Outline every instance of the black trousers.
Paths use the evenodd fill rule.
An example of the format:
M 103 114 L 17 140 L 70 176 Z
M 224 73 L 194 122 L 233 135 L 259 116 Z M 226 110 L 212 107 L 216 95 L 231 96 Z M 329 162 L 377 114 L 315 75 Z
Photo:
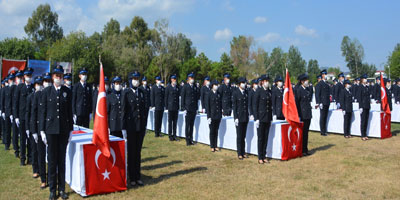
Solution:
M 5 147 L 6 148 L 8 149 L 10 147 L 11 141 L 11 129 L 12 125 L 10 120 L 9 117 L 10 116 L 6 116 L 4 120 L 3 119 L 4 123 L 4 130 L 3 135 Z
M 176 137 L 177 126 L 178 112 L 179 111 L 173 111 L 169 110 L 168 113 L 168 130 L 169 138 L 171 138 L 171 139 Z
M 155 110 L 154 114 L 155 132 L 155 136 L 160 136 L 161 132 L 161 128 L 163 116 L 164 110 Z
M 240 122 L 239 122 L 237 127 L 236 125 L 237 139 L 237 152 L 238 156 L 244 156 L 245 154 L 245 141 L 247 128 L 248 122 Z
M 326 134 L 327 132 L 327 120 L 329 108 L 329 105 L 323 105 L 323 107 L 324 108 L 320 109 L 320 130 L 321 134 Z
M 223 115 L 226 116 L 231 116 L 232 110 L 232 108 L 226 107 L 227 108 L 223 108 Z
M 15 119 L 13 119 L 12 124 L 12 131 L 13 137 L 12 135 L 13 148 L 15 151 L 15 155 L 18 155 L 18 157 L 20 152 L 19 141 L 19 128 L 16 126 Z
M 123 138 L 122 131 L 111 131 L 110 134 L 117 137 Z
M 90 119 L 89 112 L 88 115 L 78 116 L 77 117 L 76 121 L 76 125 L 84 127 L 89 128 Z
M 185 118 L 185 135 L 187 144 L 193 142 L 193 131 L 194 123 L 196 115 L 196 112 L 187 111 Z
M 66 153 L 66 149 L 68 142 L 69 134 L 46 134 L 46 136 L 48 147 L 48 170 L 49 186 L 50 192 L 56 192 L 58 185 L 58 191 L 65 191 L 65 165 Z
M 369 117 L 369 113 L 370 109 L 363 109 L 363 112 L 361 114 L 361 128 L 360 126 L 361 132 L 361 136 L 363 137 L 367 137 L 367 130 Z
M 37 148 L 38 165 L 40 178 L 41 178 L 41 183 L 46 183 L 47 181 L 46 161 L 46 146 L 43 142 L 40 134 L 38 134 L 38 143 L 36 144 Z
M 309 129 L 311 121 L 311 119 L 304 119 L 302 120 L 303 124 L 303 135 L 302 148 L 302 152 L 304 153 L 308 153 L 308 143 Z
M 352 117 L 352 112 L 346 112 L 344 116 L 344 136 L 350 136 L 351 121 Z
M 31 147 L 32 149 L 30 140 L 27 136 L 26 133 L 25 122 L 26 124 L 25 120 L 20 120 L 20 122 L 19 129 L 18 127 L 20 138 L 19 136 L 20 142 L 20 158 L 21 162 L 25 162 L 25 161 L 27 158 L 29 162 L 32 163 L 31 149 Z
M 2 144 L 4 144 L 4 131 L 5 133 L 4 128 L 4 121 L 2 117 L 0 115 L 0 127 L 1 125 L 0 132 L 0 139 L 2 140 Z
M 140 131 L 137 131 L 127 132 L 127 136 L 128 154 L 128 173 L 130 181 L 136 181 L 141 180 L 141 153 L 145 132 L 144 130 Z
M 221 120 L 222 119 L 212 119 L 211 122 L 211 124 L 209 124 L 210 132 L 210 147 L 213 148 L 217 148 L 218 133 Z
M 261 160 L 265 159 L 266 157 L 266 150 L 268 142 L 269 131 L 271 123 L 272 122 L 259 122 L 259 128 L 257 129 L 258 145 L 258 159 Z
M 144 120 L 145 118 L 144 124 L 145 122 L 144 127 L 147 128 L 148 117 L 149 113 L 149 108 L 147 108 L 145 109 L 145 113 Z
M 38 157 L 38 148 L 36 143 L 33 137 L 33 134 L 31 133 L 29 133 L 30 137 L 29 136 L 28 141 L 30 144 L 31 151 L 30 156 L 30 158 L 32 166 L 33 173 L 41 173 L 39 172 Z

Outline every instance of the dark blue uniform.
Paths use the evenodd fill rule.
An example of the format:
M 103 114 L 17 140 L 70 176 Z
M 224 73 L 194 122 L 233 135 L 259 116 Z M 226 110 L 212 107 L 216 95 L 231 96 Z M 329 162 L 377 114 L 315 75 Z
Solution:
M 272 103 L 273 115 L 276 115 L 277 119 L 284 120 L 285 118 L 283 115 L 282 111 L 283 93 L 283 88 L 273 87 L 272 90 Z
M 147 127 L 147 122 L 149 110 L 151 102 L 150 101 L 150 91 L 151 91 L 150 87 L 142 85 L 138 88 L 143 92 L 145 100 L 145 117 L 144 115 L 145 123 L 145 127 Z
M 308 153 L 308 136 L 309 128 L 312 117 L 312 112 L 311 101 L 312 95 L 308 88 L 306 88 L 303 86 L 299 85 L 299 86 L 296 91 L 295 96 L 296 105 L 298 112 L 299 117 L 300 119 L 303 123 L 303 143 L 302 148 L 303 146 L 302 152 L 306 154 Z
M 211 123 L 209 123 L 210 133 L 210 144 L 211 148 L 217 148 L 218 131 L 222 116 L 222 99 L 220 94 L 216 91 L 209 91 L 208 95 L 206 99 L 206 105 L 207 119 L 211 119 Z
M 1 104 L 2 108 L 1 109 L 5 116 L 3 120 L 4 120 L 4 139 L 5 149 L 8 150 L 10 146 L 11 142 L 11 126 L 12 126 L 11 122 L 10 117 L 12 110 L 12 94 L 11 87 L 9 86 L 7 86 L 2 89 Z
M 265 89 L 264 87 L 261 87 L 257 89 L 257 90 L 254 97 L 254 102 L 253 107 L 254 113 L 254 117 L 257 122 L 258 119 L 259 123 L 257 130 L 258 142 L 258 159 L 260 160 L 264 160 L 266 156 L 266 150 L 268 142 L 269 131 L 272 119 L 272 94 L 270 89 L 269 88 Z
M 178 86 L 173 86 L 169 83 L 165 91 L 165 102 L 166 108 L 168 111 L 168 133 L 170 141 L 178 139 L 176 137 L 177 123 L 179 108 L 179 100 L 180 92 Z
M 327 133 L 327 120 L 330 103 L 330 86 L 326 83 L 327 82 L 323 80 L 319 82 L 316 87 L 316 102 L 319 106 L 321 104 L 323 105 L 321 109 L 320 107 L 320 125 L 321 135 L 326 135 Z
M 232 100 L 233 90 L 230 84 L 221 84 L 221 85 L 218 89 L 218 91 L 220 94 L 222 98 L 222 103 L 223 115 L 226 116 L 230 116 L 231 114 L 233 105 L 232 104 Z
M 110 134 L 121 138 L 123 137 L 122 132 L 122 118 L 121 97 L 121 92 L 119 91 L 112 90 L 112 92 L 107 94 L 107 98 L 106 96 L 107 101 L 108 121 L 110 132 Z
M 156 137 L 160 137 L 161 135 L 161 128 L 163 116 L 165 105 L 165 89 L 163 86 L 159 85 L 160 86 L 154 85 L 153 86 L 151 90 L 151 96 L 150 94 L 151 103 L 151 107 L 154 107 L 154 113 L 155 135 Z
M 83 83 L 79 81 L 80 82 L 76 83 L 73 87 L 72 94 L 72 109 L 73 115 L 76 115 L 76 125 L 77 125 L 89 128 L 89 116 L 92 111 L 92 90 L 88 83 L 81 84 Z
M 207 86 L 205 85 L 201 87 L 200 94 L 200 99 L 202 107 L 202 109 L 206 109 L 207 107 L 206 102 L 207 104 L 206 97 L 207 99 L 207 95 L 210 91 L 210 88 Z
M 363 137 L 367 137 L 367 130 L 369 117 L 370 105 L 370 89 L 369 87 L 365 85 L 361 85 L 359 88 L 360 92 L 360 97 L 359 108 L 362 109 L 361 118 L 361 128 L 360 126 L 361 132 L 361 136 Z
M 353 108 L 352 104 L 353 100 L 353 96 L 351 90 L 345 88 L 345 89 L 342 90 L 340 96 L 340 101 L 341 109 L 345 112 L 344 117 L 344 136 L 350 136 L 351 120 L 353 112 Z
M 181 94 L 181 105 L 182 109 L 186 111 L 185 122 L 185 127 L 186 141 L 187 145 L 189 145 L 193 144 L 193 128 L 196 115 L 198 108 L 198 101 L 200 97 L 200 93 L 199 90 L 195 84 L 188 84 L 188 83 L 183 86 Z
M 238 156 L 245 156 L 245 142 L 247 127 L 249 120 L 248 101 L 248 97 L 247 90 L 243 90 L 237 89 L 237 90 L 233 92 L 232 99 L 232 104 L 234 119 L 238 121 L 238 125 L 236 126 L 237 134 L 237 152 Z M 224 102 L 221 104 L 224 105 Z

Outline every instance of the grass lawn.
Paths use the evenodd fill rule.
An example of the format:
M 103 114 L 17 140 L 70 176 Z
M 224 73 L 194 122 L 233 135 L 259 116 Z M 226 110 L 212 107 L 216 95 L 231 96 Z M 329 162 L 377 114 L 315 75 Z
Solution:
M 208 146 L 200 144 L 190 147 L 186 147 L 184 140 L 177 142 L 169 142 L 167 137 L 155 138 L 153 132 L 148 132 L 144 142 L 144 147 L 142 153 L 142 168 L 143 180 L 146 186 L 138 188 L 132 188 L 124 192 L 88 197 L 92 199 L 253 199 L 400 199 L 400 137 L 396 136 L 384 140 L 374 139 L 364 142 L 357 136 L 350 139 L 345 139 L 340 135 L 331 134 L 327 137 L 321 137 L 318 133 L 310 132 L 309 146 L 314 155 L 287 161 L 272 160 L 270 164 L 262 165 L 257 164 L 257 159 L 255 155 L 243 161 L 238 160 L 234 151 L 226 150 L 215 153 L 211 153 Z M 39 190 L 40 180 L 31 178 L 32 174 L 31 166 L 19 167 L 19 161 L 14 156 L 12 150 L 4 152 L 4 145 L 0 145 L 0 199 L 48 199 L 49 190 Z M 67 191 L 70 195 L 70 199 L 83 199 L 75 193 L 67 186 Z M 392 131 L 394 135 L 400 133 L 400 124 L 392 124 Z

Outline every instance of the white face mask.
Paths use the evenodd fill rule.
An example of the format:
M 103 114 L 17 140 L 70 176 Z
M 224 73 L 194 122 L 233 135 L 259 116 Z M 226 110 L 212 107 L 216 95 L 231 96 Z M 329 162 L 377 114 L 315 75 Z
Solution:
M 86 81 L 87 79 L 87 75 L 81 75 L 81 81 Z
M 145 87 L 147 85 L 147 81 L 143 81 L 142 83 Z
M 120 84 L 116 84 L 118 85 L 114 85 L 115 92 L 116 91 L 121 91 L 122 88 Z
M 283 85 L 283 83 L 279 81 L 277 84 L 278 87 L 282 87 Z
M 71 82 L 72 81 L 68 80 L 64 83 L 66 83 L 66 85 L 71 86 Z
M 191 84 L 195 83 L 194 82 L 194 79 L 190 79 L 189 82 Z
M 246 84 L 244 83 L 240 83 L 240 87 L 241 89 L 245 89 Z
M 42 88 L 42 86 L 40 85 L 36 85 L 35 88 L 36 91 L 40 91 Z
M 258 85 L 254 85 L 254 87 L 252 88 L 257 89 L 258 87 Z
M 30 84 L 32 79 L 30 78 L 32 77 L 25 77 L 25 82 L 29 84 Z
M 309 86 L 309 81 L 307 79 L 304 83 L 304 86 L 307 87 Z
M 365 84 L 367 83 L 367 79 L 362 79 L 362 83 Z
M 162 81 L 156 80 L 156 85 L 159 86 L 160 86 L 161 82 Z
M 348 84 L 346 87 L 348 89 L 352 88 L 350 87 L 352 86 Z
M 269 81 L 268 83 L 267 81 L 263 83 L 263 87 L 268 88 L 269 86 Z
M 174 81 L 172 82 L 171 83 L 172 86 L 176 86 L 176 81 Z
M 205 85 L 208 87 L 210 86 L 210 82 L 208 80 Z
M 62 84 L 62 80 L 59 78 L 54 78 L 53 81 L 54 83 L 57 87 L 61 85 Z
M 9 85 L 6 81 L 5 86 L 9 86 Z
M 16 83 L 17 85 L 21 82 L 19 78 L 16 78 Z
M 132 82 L 132 86 L 134 87 L 138 87 L 139 83 L 139 81 L 135 79 L 133 79 Z
M 217 91 L 218 87 L 218 85 L 213 85 L 213 90 L 216 91 Z
M 50 86 L 52 84 L 49 82 L 43 82 L 44 89 L 45 88 L 46 88 Z
M 231 79 L 226 79 L 225 82 L 225 84 L 229 84 L 230 80 Z

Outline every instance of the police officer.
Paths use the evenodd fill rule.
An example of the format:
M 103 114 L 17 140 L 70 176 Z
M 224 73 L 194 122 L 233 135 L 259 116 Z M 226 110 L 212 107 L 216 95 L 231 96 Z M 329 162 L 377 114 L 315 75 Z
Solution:
M 86 83 L 88 71 L 86 68 L 82 68 L 79 72 L 79 75 L 80 81 L 76 83 L 73 87 L 72 94 L 73 94 L 72 99 L 72 108 L 74 121 L 76 125 L 81 126 L 88 128 L 89 128 L 90 114 L 93 108 L 92 107 L 92 90 L 90 86 Z
M 222 100 L 221 96 L 218 92 L 218 81 L 214 80 L 211 83 L 211 90 L 208 94 L 208 95 L 206 99 L 206 106 L 207 118 L 210 130 L 210 144 L 211 150 L 212 152 L 219 151 L 217 144 L 218 136 L 218 132 L 222 116 Z
M 59 190 L 59 195 L 62 199 L 66 199 L 69 197 L 65 192 L 65 166 L 66 148 L 71 136 L 73 128 L 72 99 L 71 90 L 62 85 L 63 73 L 64 73 L 63 66 L 59 65 L 54 68 L 52 75 L 53 85 L 46 88 L 42 91 L 41 98 L 41 107 L 40 132 L 43 142 L 48 145 L 47 149 L 48 155 L 47 157 L 48 161 L 48 170 L 50 194 L 49 199 L 57 199 L 56 191 Z
M 17 149 L 15 152 L 16 157 L 20 158 L 20 149 L 19 142 L 20 138 L 19 125 L 19 121 L 17 125 L 16 120 L 16 118 L 14 117 L 17 111 L 16 109 L 17 107 L 18 101 L 16 101 L 16 98 L 17 88 L 20 83 L 23 82 L 23 71 L 19 70 L 20 71 L 17 71 L 15 75 L 15 79 L 14 83 L 11 87 L 11 91 L 12 91 L 11 95 L 12 95 L 11 109 L 12 111 L 10 116 L 11 124 L 12 122 L 13 142 L 14 150 Z
M 99 85 L 97 85 L 97 86 L 94 90 L 93 88 L 92 97 L 92 108 L 93 106 L 92 114 L 90 117 L 90 121 L 92 117 L 91 116 L 94 116 L 96 111 L 98 93 L 99 89 Z M 109 83 L 109 79 L 106 75 L 104 78 L 105 85 L 105 89 L 107 95 L 108 94 L 112 91 L 110 91 Z
M 1 81 L 0 97 L 0 120 L 1 126 L 0 135 L 2 142 L 2 144 L 5 144 L 5 138 L 4 140 L 5 133 L 4 135 L 5 131 L 5 127 L 4 118 L 3 120 L 2 115 L 3 111 L 1 109 L 3 109 L 2 104 L 3 103 L 2 100 L 2 96 L 4 95 L 5 83 L 7 79 L 8 78 L 6 78 Z
M 387 78 L 382 79 L 384 80 L 386 95 L 387 95 L 387 99 L 389 106 L 389 107 L 392 112 L 392 93 L 391 80 Z
M 248 91 L 249 102 L 249 106 L 248 106 L 249 108 L 250 120 L 254 120 L 253 102 L 253 98 L 255 93 L 258 88 L 258 84 L 259 82 L 258 77 L 257 79 L 253 79 L 251 83 L 252 83 L 252 85 L 250 89 Z
M 112 79 L 112 88 L 110 93 L 108 93 L 106 98 L 107 100 L 108 122 L 111 135 L 123 138 L 122 131 L 122 114 L 121 103 L 122 79 L 118 76 L 117 76 Z
M 147 127 L 148 117 L 149 110 L 151 102 L 150 101 L 150 92 L 151 90 L 147 83 L 147 79 L 144 75 L 141 81 L 141 86 L 138 88 L 143 92 L 145 99 L 145 114 L 144 118 L 145 122 L 145 127 Z
M 341 109 L 340 96 L 340 95 L 342 91 L 345 88 L 344 83 L 344 74 L 342 73 L 341 72 L 338 76 L 338 82 L 335 86 L 335 94 L 334 94 L 336 102 L 337 108 L 337 109 Z
M 393 86 L 393 95 L 395 104 L 400 104 L 400 78 L 399 78 L 395 80 L 395 84 Z
M 168 85 L 165 91 L 165 101 L 166 109 L 168 112 L 168 130 L 169 140 L 172 141 L 176 140 L 177 141 L 178 139 L 176 135 L 177 125 L 179 106 L 179 101 L 180 91 L 177 85 L 177 77 L 174 73 L 174 75 L 171 75 L 170 80 L 172 81 Z
M 226 116 L 231 116 L 232 108 L 232 92 L 233 90 L 230 83 L 230 75 L 229 73 L 225 73 L 223 82 L 224 81 L 219 88 L 218 92 L 219 92 L 222 98 L 222 102 L 223 115 Z
M 12 120 L 11 122 L 12 110 L 13 90 L 13 88 L 15 76 L 12 72 L 8 76 L 8 84 L 4 89 L 2 97 L 2 112 L 3 110 L 2 116 L 5 123 L 4 122 L 5 128 L 5 137 L 4 135 L 5 150 L 9 150 L 10 145 L 11 141 L 11 136 Z M 14 139 L 13 142 L 13 147 L 15 151 L 15 156 L 19 158 L 19 150 L 20 149 L 15 146 Z
M 31 140 L 34 144 L 32 146 L 36 145 L 37 153 L 37 163 L 38 171 L 40 176 L 41 182 L 40 188 L 43 189 L 46 187 L 47 180 L 46 163 L 46 146 L 43 141 L 39 131 L 40 119 L 40 115 L 42 107 L 40 102 L 41 100 L 41 95 L 43 88 L 42 84 L 43 80 L 42 76 L 37 76 L 34 83 L 35 92 L 30 95 L 32 95 L 31 99 L 32 99 L 30 116 L 29 125 L 30 132 L 32 135 Z
M 46 72 L 48 73 L 43 74 L 43 89 L 48 87 L 51 86 L 52 86 L 52 77 L 50 72 Z
M 316 96 L 316 102 L 319 107 L 320 111 L 320 127 L 321 135 L 323 136 L 327 136 L 327 120 L 330 103 L 330 87 L 326 81 L 327 77 L 326 78 L 327 72 L 325 69 L 320 72 L 322 80 L 317 84 L 315 98 Z
M 245 142 L 247 127 L 249 121 L 248 102 L 248 96 L 246 88 L 246 79 L 243 77 L 238 78 L 239 87 L 233 94 L 232 99 L 232 103 L 234 119 L 237 135 L 237 149 L 238 159 L 241 160 L 248 157 L 245 153 Z M 258 119 L 256 115 L 254 119 Z M 256 111 L 253 108 L 254 112 Z
M 361 132 L 361 136 L 363 141 L 364 141 L 368 140 L 367 133 L 368 121 L 369 117 L 370 105 L 370 96 L 371 92 L 369 87 L 367 85 L 367 79 L 368 77 L 365 73 L 362 77 L 361 75 L 361 84 L 362 84 L 359 88 L 360 92 L 359 107 L 361 115 L 361 128 L 360 126 Z
M 145 97 L 142 90 L 138 89 L 139 85 L 140 72 L 135 71 L 129 75 L 129 87 L 124 90 L 122 94 L 122 131 L 123 137 L 127 140 L 128 154 L 128 173 L 130 181 L 131 186 L 141 186 L 144 184 L 141 178 L 140 167 L 141 169 L 141 151 L 145 134 L 145 122 L 143 117 L 145 114 Z
M 155 76 L 156 84 L 152 87 L 150 95 L 151 102 L 151 106 L 154 111 L 154 117 L 155 133 L 155 137 L 162 137 L 161 132 L 161 128 L 163 116 L 165 105 L 165 89 L 161 84 L 161 77 L 159 76 Z
M 312 116 L 311 99 L 312 97 L 310 92 L 307 88 L 309 85 L 309 79 L 308 75 L 304 74 L 303 74 L 298 77 L 299 85 L 298 89 L 296 90 L 295 97 L 296 104 L 300 120 L 303 122 L 303 139 L 302 148 L 303 156 L 307 156 L 312 154 L 308 151 L 308 136 L 309 128 Z
M 272 93 L 269 87 L 270 87 L 269 82 L 270 78 L 266 75 L 261 75 L 261 81 L 262 87 L 258 88 L 256 92 L 254 98 L 253 111 L 254 109 L 255 124 L 257 128 L 258 146 L 258 164 L 262 164 L 270 162 L 266 160 L 266 150 L 268 141 L 269 131 L 272 119 Z
M 29 129 L 26 129 L 26 122 L 27 104 L 27 96 L 34 92 L 32 77 L 33 69 L 28 67 L 23 73 L 23 79 L 20 79 L 20 83 L 16 88 L 14 94 L 13 114 L 15 119 L 15 123 L 19 129 L 20 141 L 20 165 L 23 166 L 25 165 L 25 161 L 28 160 L 28 164 L 32 163 L 31 148 L 31 144 L 29 141 L 28 143 L 30 134 Z
M 65 73 L 63 77 L 64 81 L 64 86 L 65 86 L 70 89 L 71 89 L 72 92 L 72 74 L 70 73 L 66 73 L 66 75 Z
M 181 98 L 181 106 L 183 111 L 185 111 L 185 126 L 186 144 L 187 146 L 195 144 L 193 142 L 193 128 L 196 115 L 198 108 L 198 102 L 200 95 L 199 90 L 195 84 L 194 81 L 194 73 L 192 72 L 187 75 L 188 83 L 185 84 L 182 89 Z
M 353 96 L 351 90 L 351 83 L 349 80 L 345 80 L 344 83 L 344 89 L 341 90 L 340 97 L 340 103 L 341 107 L 344 117 L 344 137 L 346 138 L 350 138 L 351 136 L 350 137 L 351 120 L 353 112 L 353 108 L 352 104 L 353 100 Z
M 373 88 L 372 93 L 373 97 L 376 103 L 381 103 L 381 87 L 380 76 L 376 77 L 376 83 L 373 87 L 372 90 Z
M 202 113 L 205 113 L 206 111 L 206 106 L 207 108 L 206 101 L 206 100 L 208 92 L 210 92 L 210 77 L 208 76 L 207 75 L 204 79 L 203 86 L 201 88 L 200 93 L 200 97 L 202 108 Z
M 272 104 L 273 116 L 273 120 L 279 119 L 280 120 L 284 120 L 285 118 L 283 115 L 282 111 L 283 93 L 283 80 L 281 76 L 277 76 L 275 79 L 276 86 L 272 88 Z

